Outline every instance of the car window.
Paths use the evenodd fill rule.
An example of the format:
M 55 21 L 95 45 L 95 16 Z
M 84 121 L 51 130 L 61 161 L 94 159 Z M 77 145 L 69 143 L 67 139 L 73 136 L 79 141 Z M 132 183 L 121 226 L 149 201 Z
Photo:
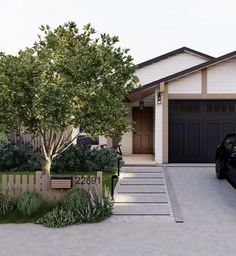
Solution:
M 231 152 L 232 148 L 232 147 L 234 143 L 236 138 L 235 135 L 230 135 L 226 137 L 224 141 L 224 145 L 227 151 Z M 234 148 L 234 149 L 236 153 L 236 148 L 234 144 Z

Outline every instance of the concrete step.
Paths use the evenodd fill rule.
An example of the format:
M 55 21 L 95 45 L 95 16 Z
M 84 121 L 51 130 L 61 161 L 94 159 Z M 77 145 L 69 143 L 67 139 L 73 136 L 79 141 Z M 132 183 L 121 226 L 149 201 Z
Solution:
M 126 172 L 128 173 L 121 173 L 120 178 L 164 178 L 164 177 L 163 173 L 156 173 L 158 172 L 152 173 L 130 173 Z
M 161 167 L 122 167 L 121 172 L 124 173 L 124 172 L 135 173 L 141 172 L 142 173 L 163 173 L 163 168 Z
M 152 179 L 149 178 L 145 179 L 124 179 L 120 180 L 120 184 L 123 185 L 164 185 L 164 179 Z
M 165 215 L 169 216 L 171 214 L 170 209 L 168 204 L 163 204 L 145 203 L 146 204 L 140 203 L 114 203 L 113 215 L 131 215 L 136 216 L 134 215 L 140 216 L 145 215 L 149 216 L 158 215 Z
M 168 203 L 168 201 L 167 194 L 118 194 L 115 198 L 115 203 Z
M 119 188 L 119 193 L 166 193 L 167 191 L 165 186 L 163 185 L 154 186 L 144 185 L 120 185 Z

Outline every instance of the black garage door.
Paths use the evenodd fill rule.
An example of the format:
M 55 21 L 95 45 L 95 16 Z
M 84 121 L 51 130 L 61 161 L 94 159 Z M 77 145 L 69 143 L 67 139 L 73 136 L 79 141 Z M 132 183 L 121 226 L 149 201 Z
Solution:
M 223 138 L 226 134 L 236 132 L 236 101 L 210 101 L 190 100 L 192 101 L 178 100 L 171 100 L 169 103 L 169 162 L 174 163 L 194 163 L 192 162 L 203 163 L 214 162 L 214 158 L 217 145 L 221 142 Z

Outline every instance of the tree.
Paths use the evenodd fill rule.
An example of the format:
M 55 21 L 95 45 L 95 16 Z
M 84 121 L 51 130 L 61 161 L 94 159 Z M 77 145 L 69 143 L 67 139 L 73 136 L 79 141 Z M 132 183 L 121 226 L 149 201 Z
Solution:
M 24 132 L 40 136 L 42 151 L 42 171 L 50 176 L 51 161 L 58 154 L 67 149 L 79 134 L 72 136 L 72 129 L 68 135 L 68 128 L 81 126 L 90 137 L 105 136 L 120 138 L 123 133 L 130 129 L 125 118 L 127 110 L 123 100 L 129 91 L 135 87 L 137 80 L 132 57 L 128 54 L 128 50 L 116 46 L 118 38 L 103 34 L 97 37 L 94 29 L 88 24 L 80 31 L 74 22 L 69 22 L 52 30 L 48 25 L 40 27 L 42 34 L 34 44 L 32 48 L 23 49 L 15 56 L 0 53 L 0 121 L 2 129 L 10 131 L 24 128 Z

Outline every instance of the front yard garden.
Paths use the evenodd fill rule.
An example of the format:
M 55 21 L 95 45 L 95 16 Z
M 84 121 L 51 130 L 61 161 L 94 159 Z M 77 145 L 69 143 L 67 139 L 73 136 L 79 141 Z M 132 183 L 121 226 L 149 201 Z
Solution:
M 101 136 L 119 141 L 124 133 L 133 130 L 126 117 L 129 110 L 123 101 L 130 91 L 138 86 L 138 80 L 135 73 L 136 67 L 128 49 L 123 49 L 118 46 L 118 37 L 103 33 L 99 35 L 89 23 L 80 29 L 74 22 L 68 22 L 53 29 L 48 24 L 40 27 L 41 32 L 33 46 L 20 50 L 15 56 L 0 52 L 0 129 L 12 143 L 5 142 L 0 145 L 0 173 L 27 174 L 20 176 L 8 176 L 0 175 L 2 180 L 2 188 L 0 202 L 0 222 L 33 222 L 49 227 L 62 227 L 67 225 L 88 222 L 96 222 L 111 215 L 112 203 L 109 190 L 111 175 L 117 170 L 117 154 L 115 150 L 102 148 L 98 150 L 90 150 L 90 148 L 73 145 L 81 134 L 95 139 Z M 53 188 L 53 180 L 51 174 L 63 175 L 76 174 L 90 175 L 95 173 L 98 175 L 88 180 L 100 180 L 95 184 L 88 183 L 84 187 L 74 177 L 54 178 L 57 185 Z M 103 189 L 100 183 L 103 172 Z M 39 151 L 32 150 L 31 145 Z
M 96 194 L 89 191 L 88 192 L 81 188 L 73 188 L 66 193 L 61 199 L 53 202 L 43 200 L 41 196 L 35 192 L 23 192 L 19 198 L 13 198 L 2 192 L 0 194 L 0 223 L 35 223 L 44 225 L 48 227 L 61 227 L 72 224 L 93 222 L 97 222 L 111 215 L 113 203 L 110 197 L 111 183 L 111 176 L 116 172 L 117 164 L 117 158 L 116 151 L 112 149 L 101 148 L 90 150 L 88 146 L 72 145 L 68 150 L 57 156 L 53 162 L 52 169 L 52 175 L 62 176 L 69 175 L 92 176 L 96 175 L 96 171 L 103 170 L 102 182 L 104 199 L 101 201 Z M 33 152 L 28 145 L 18 144 L 13 144 L 9 142 L 2 142 L 0 145 L 0 184 L 2 184 L 2 177 L 5 175 L 14 175 L 27 176 L 27 180 L 30 175 L 34 175 L 35 180 L 35 174 L 40 168 L 39 158 L 40 152 Z M 31 171 L 27 171 L 26 168 Z

